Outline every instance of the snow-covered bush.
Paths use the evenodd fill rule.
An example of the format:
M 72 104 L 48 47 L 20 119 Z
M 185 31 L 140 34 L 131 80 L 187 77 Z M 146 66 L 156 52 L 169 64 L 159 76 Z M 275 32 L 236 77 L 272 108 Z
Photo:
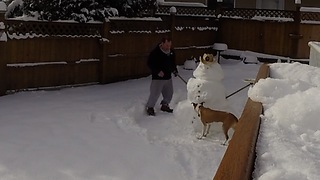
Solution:
M 7 0 L 3 1 L 7 4 L 7 11 L 5 15 L 7 18 L 11 18 L 16 16 L 20 16 L 23 15 L 23 9 L 22 11 L 23 5 L 23 1 L 21 0 Z
M 7 17 L 15 17 L 23 15 L 21 14 L 34 17 L 40 20 L 46 20 L 50 21 L 59 20 L 74 20 L 79 22 L 98 21 L 103 21 L 107 17 L 116 16 L 139 17 L 147 15 L 150 16 L 150 13 L 154 12 L 157 6 L 156 0 L 40 0 L 6 0 L 6 4 L 12 4 L 12 6 L 7 13 Z

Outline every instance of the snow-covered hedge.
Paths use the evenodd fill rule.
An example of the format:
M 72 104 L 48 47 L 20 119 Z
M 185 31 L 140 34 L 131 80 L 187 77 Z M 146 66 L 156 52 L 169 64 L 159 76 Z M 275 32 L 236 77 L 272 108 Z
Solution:
M 105 18 L 115 16 L 123 16 L 132 17 L 143 16 L 147 12 L 154 12 L 157 6 L 156 0 L 89 0 L 41 0 L 43 1 L 35 0 L 7 0 L 5 1 L 8 6 L 8 10 L 5 17 L 12 18 L 23 16 L 30 16 L 36 18 L 34 19 L 51 21 L 58 20 L 74 20 L 79 22 L 98 21 L 103 21 Z

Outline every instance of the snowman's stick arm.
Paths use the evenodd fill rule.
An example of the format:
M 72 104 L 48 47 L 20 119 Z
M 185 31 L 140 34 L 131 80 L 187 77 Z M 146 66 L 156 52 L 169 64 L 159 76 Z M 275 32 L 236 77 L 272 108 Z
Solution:
M 241 91 L 249 86 L 253 84 L 253 81 L 249 83 L 243 87 L 232 93 L 227 96 L 226 95 L 226 99 Z M 178 73 L 177 75 L 186 85 L 187 83 L 187 81 L 182 78 Z
M 246 88 L 252 84 L 254 83 L 252 82 L 250 82 L 250 83 L 243 87 L 232 93 L 227 96 L 226 95 L 226 99 L 232 96 L 237 93 Z

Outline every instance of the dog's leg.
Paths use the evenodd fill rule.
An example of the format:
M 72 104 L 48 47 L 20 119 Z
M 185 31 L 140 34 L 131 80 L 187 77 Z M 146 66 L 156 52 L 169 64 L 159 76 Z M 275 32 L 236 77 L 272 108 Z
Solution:
M 203 129 L 203 137 L 206 137 L 206 134 L 208 125 L 206 124 L 204 128 Z
M 205 137 L 205 133 L 207 126 L 207 124 L 203 124 L 202 134 L 199 138 L 198 136 L 198 139 L 203 139 L 201 138 Z
M 228 133 L 228 131 L 230 127 L 228 125 L 224 124 L 222 125 L 224 134 L 226 139 L 224 143 L 223 144 L 223 145 L 227 145 L 226 144 L 229 138 Z
M 204 136 L 206 137 L 209 133 L 209 132 L 211 125 L 212 124 L 207 124 L 207 126 L 206 131 Z
M 209 124 L 208 127 L 207 132 L 207 136 L 209 133 L 209 129 L 210 131 L 211 124 Z

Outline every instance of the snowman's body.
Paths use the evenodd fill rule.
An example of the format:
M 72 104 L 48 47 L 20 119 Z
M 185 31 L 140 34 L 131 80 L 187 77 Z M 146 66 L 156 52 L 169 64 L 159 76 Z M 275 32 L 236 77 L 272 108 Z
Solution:
M 188 100 L 191 102 L 199 103 L 204 102 L 204 105 L 209 108 L 224 111 L 229 111 L 228 103 L 226 99 L 226 93 L 225 88 L 222 82 L 224 75 L 223 71 L 220 65 L 216 62 L 209 63 L 205 63 L 205 64 L 201 61 L 193 73 L 194 78 L 190 78 L 187 84 Z

